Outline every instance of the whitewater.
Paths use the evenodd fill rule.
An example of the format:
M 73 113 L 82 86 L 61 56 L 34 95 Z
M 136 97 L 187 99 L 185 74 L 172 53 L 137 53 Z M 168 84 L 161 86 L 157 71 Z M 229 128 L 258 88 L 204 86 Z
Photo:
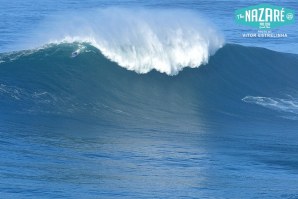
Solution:
M 45 23 L 40 25 L 35 33 L 33 33 L 33 38 L 28 38 L 30 45 L 25 47 L 37 48 L 49 44 L 84 42 L 88 43 L 99 49 L 104 55 L 112 61 L 116 62 L 121 66 L 139 73 L 146 73 L 154 69 L 160 72 L 170 75 L 175 75 L 185 67 L 189 67 L 194 68 L 207 63 L 210 56 L 214 54 L 216 50 L 222 47 L 224 43 L 224 37 L 208 20 L 193 11 L 177 9 L 172 10 L 135 8 L 136 9 L 105 8 L 107 9 L 97 9 L 82 13 L 69 13 L 47 19 Z

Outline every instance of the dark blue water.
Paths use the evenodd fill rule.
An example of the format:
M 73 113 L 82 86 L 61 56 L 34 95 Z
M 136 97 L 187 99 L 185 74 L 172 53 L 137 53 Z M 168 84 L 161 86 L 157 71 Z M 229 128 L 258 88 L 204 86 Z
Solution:
M 236 5 L 245 6 L 246 2 L 216 1 L 189 2 L 119 1 L 108 2 L 98 1 L 81 2 L 73 1 L 55 3 L 48 1 L 37 2 L 3 1 L 1 5 L 0 38 L 1 51 L 0 60 L 0 198 L 298 198 L 298 56 L 296 52 L 297 24 L 280 29 L 293 35 L 285 39 L 247 40 L 237 35 L 246 28 L 237 26 L 231 19 Z M 96 8 L 112 6 L 122 7 L 113 10 L 120 18 Z M 202 25 L 205 20 L 213 21 L 215 29 Z M 285 6 L 294 8 L 298 6 L 294 1 L 285 1 Z M 205 40 L 197 40 L 197 36 L 209 40 L 207 48 Z M 183 11 L 174 8 L 192 8 Z M 276 52 L 259 46 L 282 51 Z M 39 48 L 28 48 L 37 44 Z M 205 60 L 205 52 L 210 59 Z M 180 14 L 177 18 L 172 14 Z M 55 42 L 45 46 L 50 41 Z M 224 22 L 228 25 L 220 26 Z

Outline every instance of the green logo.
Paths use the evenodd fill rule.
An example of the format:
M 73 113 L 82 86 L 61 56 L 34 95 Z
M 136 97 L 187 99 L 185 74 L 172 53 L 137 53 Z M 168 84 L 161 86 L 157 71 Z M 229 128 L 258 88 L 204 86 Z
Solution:
M 244 25 L 246 25 L 259 28 L 260 29 L 269 29 L 277 27 L 294 23 L 295 19 L 295 14 L 294 10 L 293 10 L 278 6 L 274 6 L 269 4 L 258 4 L 260 5 L 246 7 L 246 8 L 239 9 L 235 11 L 235 18 L 237 23 Z

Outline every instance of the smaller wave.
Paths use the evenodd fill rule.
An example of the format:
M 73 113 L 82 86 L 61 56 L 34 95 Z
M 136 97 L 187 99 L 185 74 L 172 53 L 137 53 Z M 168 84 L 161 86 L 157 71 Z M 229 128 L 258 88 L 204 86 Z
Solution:
M 7 84 L 0 83 L 0 103 L 6 103 L 13 106 L 15 109 L 19 104 L 21 108 L 16 110 L 17 113 L 30 114 L 41 114 L 64 115 L 74 115 L 85 112 L 91 114 L 102 113 L 103 111 L 124 115 L 129 115 L 128 113 L 120 109 L 114 108 L 108 105 L 101 102 L 83 102 L 79 101 L 77 97 L 74 96 L 58 95 L 45 90 L 39 89 L 32 90 L 15 86 L 5 85 Z
M 292 97 L 288 99 L 276 98 L 267 97 L 251 96 L 246 96 L 241 100 L 247 103 L 255 104 L 273 110 L 281 112 L 289 113 L 293 114 L 298 115 L 298 99 Z M 297 118 L 296 116 L 282 116 L 283 118 L 290 119 Z
M 35 103 L 39 103 L 46 104 L 53 103 L 58 100 L 57 99 L 56 97 L 48 92 L 39 90 L 40 91 L 29 91 L 25 89 L 15 86 L 9 86 L 4 84 L 0 84 L 0 96 L 4 98 L 5 97 L 18 101 L 34 101 Z
M 0 53 L 0 64 L 5 63 L 13 62 L 23 57 L 26 57 L 31 55 L 45 48 L 50 47 L 50 45 L 45 45 L 40 47 L 27 50 L 15 51 L 4 53 Z

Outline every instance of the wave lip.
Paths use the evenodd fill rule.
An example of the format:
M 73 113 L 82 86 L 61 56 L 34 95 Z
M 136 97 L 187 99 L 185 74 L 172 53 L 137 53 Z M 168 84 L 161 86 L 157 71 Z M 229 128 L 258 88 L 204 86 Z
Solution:
M 207 63 L 210 56 L 214 54 L 216 50 L 222 47 L 224 43 L 224 38 L 211 24 L 195 12 L 188 10 L 167 10 L 145 9 L 130 9 L 108 8 L 82 13 L 78 16 L 76 13 L 55 17 L 50 19 L 38 29 L 43 30 L 35 34 L 35 39 L 39 37 L 37 45 L 43 45 L 49 43 L 58 43 L 87 42 L 100 50 L 102 54 L 119 65 L 129 70 L 135 71 L 138 73 L 146 73 L 154 69 L 157 71 L 171 75 L 175 75 L 185 67 L 189 67 L 194 68 Z

